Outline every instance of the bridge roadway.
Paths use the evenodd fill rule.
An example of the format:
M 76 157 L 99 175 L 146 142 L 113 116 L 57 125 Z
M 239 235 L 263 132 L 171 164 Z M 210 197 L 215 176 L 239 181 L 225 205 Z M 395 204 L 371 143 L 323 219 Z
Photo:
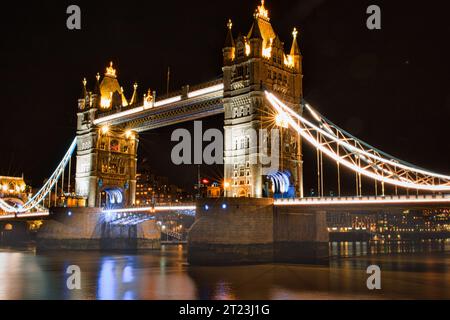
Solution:
M 450 207 L 450 195 L 401 195 L 399 196 L 379 196 L 345 197 L 332 197 L 314 198 L 292 199 L 285 199 L 275 200 L 274 205 L 279 207 L 284 206 L 294 207 L 303 210 L 321 210 L 329 212 L 332 211 L 370 211 L 396 209 L 411 210 L 415 209 L 419 210 L 423 209 L 442 208 Z
M 99 209 L 99 213 L 110 214 L 127 213 L 140 214 L 138 213 L 144 214 L 179 211 L 184 211 L 195 212 L 196 207 L 195 204 L 189 203 L 178 205 L 172 205 L 168 204 L 159 206 L 151 207 L 138 207 L 119 209 L 115 209 L 107 210 Z M 0 215 L 0 220 L 15 220 L 19 219 L 24 220 L 31 219 L 41 219 L 50 217 L 52 215 L 47 211 L 41 211 L 39 212 L 10 214 Z M 67 208 L 68 212 L 70 212 L 70 208 Z M 195 213 L 191 214 L 194 215 Z
M 274 201 L 274 207 L 294 207 L 297 209 L 308 211 L 312 210 L 317 211 L 370 211 L 396 209 L 410 210 L 415 209 L 420 210 L 438 208 L 450 208 L 450 195 L 402 195 L 400 196 L 385 196 L 339 197 L 308 198 L 298 199 L 279 199 Z M 192 212 L 196 210 L 196 206 L 193 202 L 184 204 L 172 205 L 170 204 L 152 207 L 135 207 L 119 209 L 102 210 L 102 213 L 108 213 L 112 214 L 123 213 L 144 214 L 175 211 L 188 211 Z M 21 213 L 4 215 L 0 215 L 0 220 L 23 219 L 44 218 L 50 216 L 49 212 L 35 212 L 33 213 Z M 222 199 L 225 204 L 227 199 Z
M 24 213 L 9 214 L 1 215 L 0 216 L 0 220 L 22 219 L 26 220 L 29 219 L 39 219 L 47 217 L 51 214 L 48 213 L 50 212 L 44 211 L 40 212 Z
M 443 208 L 450 207 L 450 195 L 401 195 L 399 196 L 380 196 L 346 197 L 325 197 L 321 198 L 285 199 L 279 199 L 274 201 L 274 207 L 294 207 L 299 209 L 319 211 L 370 211 L 396 209 L 410 210 L 415 209 L 419 210 L 437 208 Z M 183 205 L 169 205 L 157 207 L 140 207 L 108 210 L 102 211 L 105 213 L 150 213 L 168 211 L 196 211 L 196 204 L 185 204 Z M 227 199 L 216 199 L 220 205 L 226 204 Z

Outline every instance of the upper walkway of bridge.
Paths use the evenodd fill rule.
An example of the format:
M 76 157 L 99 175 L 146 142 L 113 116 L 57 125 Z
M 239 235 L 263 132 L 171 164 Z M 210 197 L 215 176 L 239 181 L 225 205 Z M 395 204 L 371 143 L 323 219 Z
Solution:
M 224 87 L 222 78 L 193 86 L 184 86 L 181 90 L 173 92 L 156 99 L 152 105 L 143 105 L 135 107 L 122 109 L 99 114 L 98 118 L 94 122 L 95 125 L 120 125 L 120 124 L 136 122 L 132 127 L 138 132 L 156 128 L 175 124 L 179 122 L 194 120 L 210 115 L 218 114 L 223 112 L 222 100 Z M 193 110 L 181 110 L 187 106 L 194 106 Z M 203 105 L 205 108 L 198 108 Z

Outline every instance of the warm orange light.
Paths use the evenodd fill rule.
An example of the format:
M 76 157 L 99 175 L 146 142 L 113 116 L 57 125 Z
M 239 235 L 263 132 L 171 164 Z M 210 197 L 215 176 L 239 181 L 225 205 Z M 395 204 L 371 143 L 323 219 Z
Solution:
M 114 77 L 115 78 L 117 74 L 117 72 L 113 67 L 113 62 L 110 62 L 110 66 L 108 68 L 107 66 L 106 72 L 106 76 Z
M 275 118 L 275 122 L 278 127 L 288 128 L 288 121 L 286 115 L 277 114 Z
M 271 38 L 269 42 L 269 45 L 265 48 L 263 50 L 263 57 L 270 59 L 271 57 L 272 49 L 273 39 Z
M 110 129 L 109 130 L 109 126 L 106 125 L 101 128 L 101 132 L 102 134 L 106 134 L 108 133 Z
M 292 34 L 295 41 L 297 38 L 298 32 L 297 28 L 294 27 Z
M 134 135 L 132 130 L 127 130 L 125 133 L 126 137 L 129 139 L 134 138 Z
M 251 52 L 251 48 L 249 44 L 247 43 L 245 43 L 245 53 L 248 57 L 249 56 Z
M 102 109 L 108 109 L 111 105 L 111 99 L 105 98 L 106 97 L 101 97 L 101 100 L 100 105 Z
M 261 0 L 261 6 L 258 6 L 256 15 L 257 15 L 258 18 L 260 18 L 264 19 L 268 21 L 270 20 L 269 15 L 269 11 L 264 7 L 265 1 L 263 0 Z
M 284 58 L 284 64 L 289 67 L 294 67 L 294 61 L 293 56 L 289 55 L 285 55 Z

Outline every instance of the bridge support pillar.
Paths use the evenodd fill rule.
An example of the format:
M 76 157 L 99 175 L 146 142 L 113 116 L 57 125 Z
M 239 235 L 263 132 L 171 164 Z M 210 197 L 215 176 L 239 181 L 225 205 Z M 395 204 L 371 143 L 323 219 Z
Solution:
M 147 221 L 137 225 L 130 225 L 120 226 L 107 223 L 105 217 L 100 208 L 55 208 L 51 215 L 52 220 L 46 220 L 37 235 L 37 250 L 121 250 L 160 249 L 160 244 L 161 234 L 154 221 Z
M 297 212 L 293 207 L 274 207 L 274 237 L 275 241 L 274 254 L 276 261 L 289 263 L 293 262 L 310 263 L 318 263 L 327 262 L 329 255 L 329 236 L 326 221 L 326 211 Z
M 272 199 L 234 198 L 224 198 L 226 199 L 204 200 L 197 202 L 197 212 L 196 221 L 190 230 L 188 236 L 188 261 L 194 265 L 209 265 L 248 264 L 274 262 L 305 263 L 319 263 L 326 262 L 328 257 L 328 233 L 326 227 L 326 212 L 321 212 L 306 214 L 291 212 L 290 209 L 274 207 Z

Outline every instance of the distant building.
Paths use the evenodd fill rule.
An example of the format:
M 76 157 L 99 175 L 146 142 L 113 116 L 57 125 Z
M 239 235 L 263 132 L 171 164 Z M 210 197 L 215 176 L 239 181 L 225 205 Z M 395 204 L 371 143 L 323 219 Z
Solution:
M 151 205 L 155 204 L 188 201 L 192 201 L 192 196 L 185 193 L 183 189 L 175 185 L 169 183 L 169 178 L 162 176 L 156 176 L 145 169 L 143 172 L 137 174 L 136 197 L 136 205 L 140 206 L 143 205 Z
M 355 213 L 347 213 L 343 212 L 329 213 L 327 217 L 328 230 L 331 232 L 348 233 L 352 232 L 365 231 L 375 235 L 386 236 L 389 238 L 396 237 L 402 234 L 406 234 L 445 233 L 450 233 L 450 209 L 436 209 L 432 210 L 409 210 L 402 212 Z
M 14 177 L 0 176 L 0 198 L 1 198 L 12 205 L 16 204 L 23 205 L 28 199 L 31 195 L 31 188 L 27 186 L 24 180 L 24 177 Z M 0 209 L 0 214 L 2 213 Z
M 12 177 L 0 176 L 0 197 L 4 198 L 5 197 L 10 197 L 15 196 L 19 197 L 27 194 L 28 189 L 23 177 Z
M 207 187 L 207 197 L 210 198 L 218 198 L 222 197 L 223 193 L 223 190 L 218 183 L 213 183 L 212 185 Z

